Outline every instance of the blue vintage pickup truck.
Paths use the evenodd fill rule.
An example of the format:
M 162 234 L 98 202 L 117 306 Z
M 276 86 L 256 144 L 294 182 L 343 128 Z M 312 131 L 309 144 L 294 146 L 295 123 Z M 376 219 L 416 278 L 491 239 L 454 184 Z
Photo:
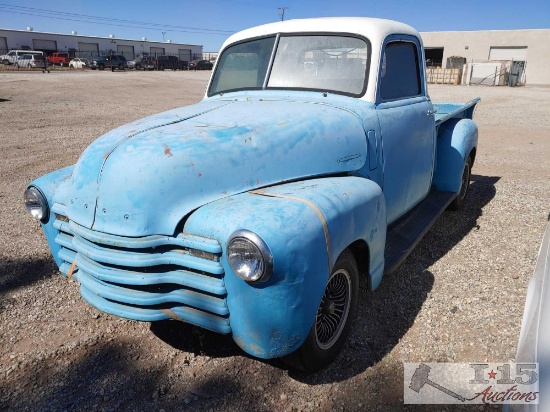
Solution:
M 419 33 L 409 26 L 393 21 L 364 18 L 321 18 L 287 21 L 255 27 L 233 35 L 223 44 L 203 101 L 132 122 L 103 135 L 86 149 L 76 164 L 35 179 L 25 192 L 25 204 L 33 217 L 40 220 L 60 272 L 79 283 L 82 297 L 94 307 L 113 315 L 141 321 L 179 320 L 231 336 L 244 351 L 259 358 L 285 357 L 294 367 L 313 372 L 327 366 L 340 352 L 352 323 L 357 302 L 359 276 L 364 276 L 370 290 L 378 287 L 384 273 L 394 271 L 444 210 L 462 208 L 467 196 L 471 168 L 475 162 L 478 133 L 472 117 L 478 98 L 466 104 L 431 103 L 427 88 L 423 47 Z

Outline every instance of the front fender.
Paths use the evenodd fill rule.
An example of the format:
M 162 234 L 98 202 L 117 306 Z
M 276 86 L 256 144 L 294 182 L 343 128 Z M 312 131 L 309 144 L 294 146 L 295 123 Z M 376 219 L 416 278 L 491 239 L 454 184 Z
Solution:
M 385 205 L 381 190 L 375 183 L 361 177 L 332 177 L 285 184 L 222 199 L 204 206 L 191 215 L 184 225 L 185 232 L 216 239 L 222 244 L 223 254 L 221 259 L 225 272 L 225 281 L 232 333 L 235 341 L 245 351 L 259 358 L 270 358 L 282 356 L 296 350 L 306 338 L 312 325 L 332 267 L 340 253 L 356 240 L 364 240 L 370 248 L 371 281 L 377 284 L 383 270 L 383 254 L 386 231 Z M 273 255 L 274 272 L 271 278 L 265 283 L 247 283 L 233 273 L 226 260 L 226 244 L 230 234 L 239 229 L 249 230 L 260 236 L 267 244 Z
M 470 119 L 452 119 L 447 121 L 440 126 L 439 133 L 437 140 L 437 162 L 436 169 L 434 174 L 433 183 L 438 190 L 458 193 L 460 189 L 462 176 L 465 163 L 472 150 L 477 147 L 478 137 L 478 128 L 474 121 Z

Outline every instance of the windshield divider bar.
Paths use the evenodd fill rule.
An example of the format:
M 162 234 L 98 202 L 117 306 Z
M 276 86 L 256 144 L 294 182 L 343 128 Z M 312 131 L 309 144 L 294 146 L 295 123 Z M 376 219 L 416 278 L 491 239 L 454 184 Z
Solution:
M 267 84 L 269 80 L 276 51 L 277 50 L 280 37 L 280 33 L 277 33 L 272 52 L 270 58 L 268 68 L 268 70 L 265 77 L 264 82 L 262 86 L 262 90 L 264 90 L 267 88 Z

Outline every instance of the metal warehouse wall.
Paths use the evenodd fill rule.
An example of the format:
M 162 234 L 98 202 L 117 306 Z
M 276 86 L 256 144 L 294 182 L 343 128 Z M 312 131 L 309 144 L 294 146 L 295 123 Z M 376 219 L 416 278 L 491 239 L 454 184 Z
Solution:
M 491 47 L 527 47 L 526 56 L 526 85 L 550 85 L 550 29 L 534 29 L 532 30 L 473 31 L 451 32 L 422 32 L 421 36 L 425 47 L 444 48 L 443 63 L 444 69 L 448 57 L 455 56 L 465 57 L 468 62 L 488 61 Z
M 71 49 L 79 50 L 79 43 L 97 44 L 97 48 L 100 52 L 109 50 L 113 50 L 116 53 L 119 49 L 125 50 L 132 46 L 135 55 L 142 53 L 149 53 L 151 49 L 163 49 L 165 54 L 174 55 L 179 55 L 179 50 L 184 49 L 191 50 L 191 55 L 195 58 L 201 58 L 202 54 L 202 45 L 194 45 L 164 42 L 145 41 L 137 40 L 99 37 L 38 32 L 32 31 L 24 31 L 5 29 L 0 29 L 0 38 L 6 38 L 7 49 L 21 49 L 24 45 L 33 49 L 33 44 L 42 44 L 48 41 L 54 41 L 57 47 L 57 51 L 67 51 Z M 2 41 L 0 47 L 4 47 Z

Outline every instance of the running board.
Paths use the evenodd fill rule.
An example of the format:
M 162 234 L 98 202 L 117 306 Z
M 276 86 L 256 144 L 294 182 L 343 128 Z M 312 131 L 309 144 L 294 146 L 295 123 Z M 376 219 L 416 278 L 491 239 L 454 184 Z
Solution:
M 412 251 L 417 244 L 429 230 L 436 220 L 453 200 L 456 197 L 456 193 L 438 191 L 434 190 L 420 203 L 408 213 L 390 225 L 387 232 L 385 254 L 385 265 L 384 274 L 393 273 L 403 262 Z

